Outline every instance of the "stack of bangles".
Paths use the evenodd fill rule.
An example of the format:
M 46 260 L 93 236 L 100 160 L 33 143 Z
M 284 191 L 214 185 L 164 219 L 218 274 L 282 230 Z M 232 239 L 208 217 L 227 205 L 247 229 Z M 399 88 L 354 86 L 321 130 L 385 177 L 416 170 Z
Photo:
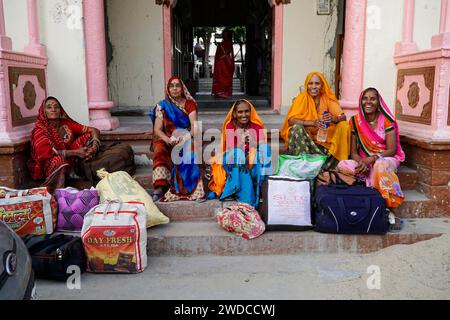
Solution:
M 97 142 L 97 151 L 98 151 L 101 145 L 101 141 L 97 138 L 92 138 L 94 139 L 92 140 Z

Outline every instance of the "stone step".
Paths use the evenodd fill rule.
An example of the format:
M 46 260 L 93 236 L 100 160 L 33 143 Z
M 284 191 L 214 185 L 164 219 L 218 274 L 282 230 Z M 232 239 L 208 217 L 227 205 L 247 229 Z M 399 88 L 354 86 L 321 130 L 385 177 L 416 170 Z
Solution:
M 450 230 L 449 219 L 413 219 L 405 221 L 403 229 L 397 233 L 389 233 L 385 235 L 343 235 L 318 233 L 313 231 L 301 232 L 294 232 L 268 231 L 256 239 L 247 240 L 224 230 L 214 221 L 184 222 L 172 222 L 166 225 L 161 225 L 148 229 L 147 235 L 148 241 L 147 250 L 148 256 L 196 256 L 207 255 L 230 256 L 259 255 L 288 255 L 306 253 L 338 253 L 342 252 L 355 253 L 367 253 L 376 251 L 386 247 L 398 244 L 411 244 L 437 237 Z
M 420 192 L 416 190 L 404 190 L 405 200 L 403 204 L 398 208 L 393 210 L 396 216 L 403 218 L 429 218 L 446 217 L 450 217 L 450 209 L 448 205 L 440 203 L 438 201 L 430 199 Z
M 398 178 L 399 176 L 400 183 L 402 190 L 412 190 L 416 188 L 418 174 L 417 176 L 417 170 L 415 170 L 405 166 L 401 166 L 398 171 Z
M 164 202 L 157 202 L 155 203 L 162 213 L 168 217 L 169 217 L 171 222 L 203 221 L 211 221 L 215 219 L 216 210 L 220 210 L 229 203 L 217 200 L 208 200 L 208 201 L 200 203 L 193 201 Z
M 136 181 L 145 189 L 151 189 L 153 188 L 152 181 L 152 168 L 151 166 L 149 167 L 138 167 L 137 166 L 135 175 L 133 176 Z M 81 179 L 70 179 L 67 181 L 67 185 L 79 189 L 88 189 L 93 186 L 92 185 L 89 180 Z

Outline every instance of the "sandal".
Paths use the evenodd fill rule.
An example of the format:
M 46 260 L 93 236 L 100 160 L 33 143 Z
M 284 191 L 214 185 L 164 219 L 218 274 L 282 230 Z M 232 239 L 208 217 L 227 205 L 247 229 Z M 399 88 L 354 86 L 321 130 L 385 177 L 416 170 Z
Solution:
M 404 222 L 402 219 L 395 217 L 395 223 L 389 225 L 389 232 L 393 233 L 400 232 L 402 230 Z

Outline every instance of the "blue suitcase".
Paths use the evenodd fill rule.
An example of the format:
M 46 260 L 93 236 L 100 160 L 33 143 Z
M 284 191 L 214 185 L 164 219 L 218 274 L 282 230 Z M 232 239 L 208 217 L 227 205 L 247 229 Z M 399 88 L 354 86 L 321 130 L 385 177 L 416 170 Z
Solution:
M 386 201 L 377 190 L 361 186 L 330 185 L 328 186 L 321 186 L 317 188 L 315 196 L 315 231 L 326 233 L 351 234 L 385 234 L 388 229 L 388 211 L 386 207 Z

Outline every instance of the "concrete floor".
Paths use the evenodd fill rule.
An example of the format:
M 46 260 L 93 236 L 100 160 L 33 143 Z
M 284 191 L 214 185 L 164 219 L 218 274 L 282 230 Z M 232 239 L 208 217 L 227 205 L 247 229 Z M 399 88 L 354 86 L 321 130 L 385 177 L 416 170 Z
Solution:
M 39 280 L 37 284 L 37 298 L 56 300 L 63 299 L 78 300 L 112 299 L 211 300 L 238 300 L 242 299 L 269 300 L 313 299 L 450 299 L 450 234 L 445 234 L 438 238 L 410 245 L 396 245 L 368 255 L 348 254 L 306 254 L 291 256 L 257 256 L 235 257 L 204 256 L 184 258 L 180 257 L 149 257 L 147 269 L 142 274 L 131 275 L 81 274 L 81 290 L 68 290 L 65 283 Z

